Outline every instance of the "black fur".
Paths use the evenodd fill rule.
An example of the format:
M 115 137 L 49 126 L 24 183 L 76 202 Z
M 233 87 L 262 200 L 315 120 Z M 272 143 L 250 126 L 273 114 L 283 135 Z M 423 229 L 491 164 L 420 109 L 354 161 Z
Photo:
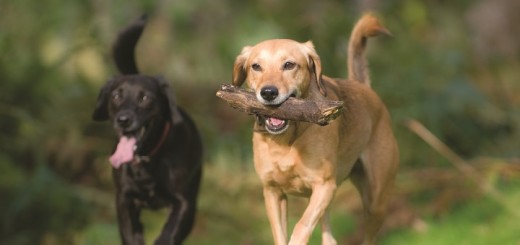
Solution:
M 115 43 L 113 52 L 115 63 L 122 74 L 115 77 L 107 82 L 100 92 L 92 118 L 97 121 L 110 120 L 119 136 L 135 137 L 138 141 L 134 154 L 134 160 L 113 169 L 113 177 L 116 188 L 116 203 L 118 222 L 122 244 L 144 244 L 143 227 L 139 218 L 142 208 L 156 209 L 168 206 L 171 211 L 160 235 L 154 244 L 181 244 L 191 231 L 194 223 L 199 188 L 202 172 L 202 144 L 197 128 L 186 112 L 178 107 L 168 82 L 160 76 L 147 76 L 138 74 L 134 56 L 134 49 L 146 24 L 146 17 L 143 16 L 120 33 Z
M 139 74 L 138 69 L 135 60 L 135 48 L 143 31 L 148 19 L 147 15 L 143 15 L 132 24 L 121 32 L 119 34 L 113 46 L 113 55 L 116 66 L 122 74 Z

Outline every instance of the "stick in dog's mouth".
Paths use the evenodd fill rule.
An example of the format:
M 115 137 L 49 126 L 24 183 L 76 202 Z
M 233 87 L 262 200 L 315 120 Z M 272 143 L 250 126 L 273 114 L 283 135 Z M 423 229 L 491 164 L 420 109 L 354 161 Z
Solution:
M 291 121 L 301 121 L 313 123 L 323 126 L 328 124 L 340 115 L 343 108 L 343 101 L 302 99 L 293 93 L 282 103 L 277 105 L 265 105 L 260 102 L 253 91 L 236 87 L 232 85 L 224 84 L 216 95 L 228 103 L 232 107 L 246 113 L 260 116 L 257 120 L 263 127 L 269 123 L 264 120 L 269 117 L 277 119 L 285 119 L 287 125 Z M 283 131 L 277 131 L 273 126 L 273 131 L 279 135 Z

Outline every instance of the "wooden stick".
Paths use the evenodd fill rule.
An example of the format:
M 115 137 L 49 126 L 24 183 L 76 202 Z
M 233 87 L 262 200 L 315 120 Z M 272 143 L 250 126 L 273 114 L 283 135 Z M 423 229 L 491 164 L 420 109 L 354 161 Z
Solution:
M 276 106 L 271 106 L 265 105 L 258 101 L 255 95 L 252 91 L 226 84 L 222 86 L 220 90 L 215 94 L 220 98 L 226 101 L 231 107 L 247 113 L 289 120 L 310 122 L 321 125 L 326 125 L 339 116 L 343 108 L 343 101 L 333 101 L 329 100 L 317 101 L 301 99 L 291 97 L 281 104 Z

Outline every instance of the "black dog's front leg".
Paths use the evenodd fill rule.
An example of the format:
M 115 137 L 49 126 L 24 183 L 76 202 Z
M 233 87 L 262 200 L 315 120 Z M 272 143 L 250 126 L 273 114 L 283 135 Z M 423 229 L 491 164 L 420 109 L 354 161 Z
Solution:
M 121 240 L 123 245 L 144 245 L 143 229 L 142 225 L 139 220 L 140 214 L 140 208 L 137 208 L 133 202 L 122 196 L 122 194 L 118 194 L 118 196 L 116 199 L 117 215 L 118 219 L 119 229 Z
M 194 222 L 196 210 L 196 199 L 180 194 L 176 194 L 174 203 L 171 206 L 171 210 L 167 221 L 163 228 L 161 234 L 157 240 L 155 241 L 155 245 L 178 245 L 182 244 L 185 238 L 187 237 L 191 230 Z

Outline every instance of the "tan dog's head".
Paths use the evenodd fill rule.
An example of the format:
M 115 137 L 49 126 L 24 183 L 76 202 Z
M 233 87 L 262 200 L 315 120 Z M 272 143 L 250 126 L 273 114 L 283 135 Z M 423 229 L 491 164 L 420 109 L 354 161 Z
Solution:
M 233 71 L 233 85 L 240 86 L 247 80 L 250 88 L 254 90 L 257 100 L 266 105 L 278 105 L 282 103 L 292 96 L 297 97 L 307 97 L 311 83 L 316 83 L 321 93 L 325 95 L 325 89 L 322 84 L 321 75 L 321 64 L 319 56 L 317 54 L 311 41 L 302 43 L 287 39 L 276 39 L 264 41 L 254 46 L 248 46 L 244 47 L 240 55 L 236 58 Z M 270 133 L 279 134 L 286 130 L 288 124 L 285 120 L 273 118 L 266 118 L 266 128 Z M 271 129 L 268 127 L 270 123 L 276 124 Z

